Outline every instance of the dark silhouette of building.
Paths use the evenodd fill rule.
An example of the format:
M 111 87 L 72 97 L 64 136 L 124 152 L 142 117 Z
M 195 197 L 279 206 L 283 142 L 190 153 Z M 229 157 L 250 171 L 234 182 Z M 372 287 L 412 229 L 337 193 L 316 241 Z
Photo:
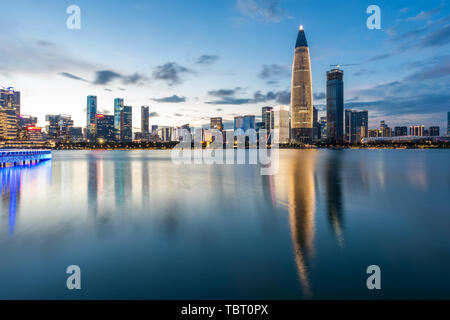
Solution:
M 398 137 L 401 136 L 407 136 L 408 134 L 408 128 L 405 126 L 396 126 L 394 129 L 394 136 Z
M 440 136 L 440 127 L 438 126 L 431 126 L 429 129 L 429 136 Z
M 344 98 L 344 94 L 343 71 L 339 69 L 333 69 L 327 72 L 327 133 L 327 138 L 330 142 L 335 143 L 343 143 L 343 128 Z
M 345 112 L 345 141 L 349 143 L 353 143 L 360 142 L 364 138 L 368 138 L 368 111 L 366 110 L 362 111 L 358 111 L 346 109 Z

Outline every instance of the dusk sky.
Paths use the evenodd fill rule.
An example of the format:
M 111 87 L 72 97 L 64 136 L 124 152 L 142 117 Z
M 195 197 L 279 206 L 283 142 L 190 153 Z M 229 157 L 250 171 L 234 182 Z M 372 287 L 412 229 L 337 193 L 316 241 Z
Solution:
M 229 124 L 235 115 L 252 114 L 260 116 L 262 106 L 290 105 L 290 77 L 295 41 L 300 23 L 304 26 L 311 54 L 314 102 L 324 116 L 325 105 L 326 73 L 331 64 L 356 64 L 343 68 L 345 85 L 345 108 L 369 109 L 369 127 L 377 127 L 380 120 L 386 120 L 389 126 L 419 124 L 446 127 L 447 113 L 450 109 L 450 12 L 447 1 L 392 1 L 248 0 L 204 1 L 147 0 L 113 1 L 109 0 L 35 1 L 16 0 L 12 3 L 1 0 L 3 13 L 0 22 L 0 85 L 22 91 L 22 113 L 38 116 L 40 125 L 45 125 L 45 114 L 71 114 L 76 126 L 86 126 L 86 95 L 98 95 L 99 112 L 113 112 L 113 101 L 117 96 L 125 99 L 125 105 L 133 106 L 133 127 L 140 128 L 140 105 L 149 105 L 151 114 L 150 125 L 181 125 L 189 122 L 192 126 L 207 125 L 211 116 L 222 116 Z M 81 30 L 68 30 L 66 8 L 73 3 L 81 8 Z M 368 6 L 373 4 L 381 7 L 381 30 L 369 30 L 366 25 Z

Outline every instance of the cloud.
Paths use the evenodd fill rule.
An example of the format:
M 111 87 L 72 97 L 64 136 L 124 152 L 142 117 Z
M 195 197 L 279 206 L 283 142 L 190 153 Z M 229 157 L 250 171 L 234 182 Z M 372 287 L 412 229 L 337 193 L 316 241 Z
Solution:
M 193 71 L 174 62 L 170 62 L 163 65 L 157 66 L 153 73 L 153 78 L 159 80 L 165 81 L 171 86 L 181 83 L 181 74 L 188 73 L 192 73 Z
M 209 95 L 217 97 L 221 97 L 232 96 L 238 93 L 241 89 L 240 87 L 237 87 L 233 89 L 221 89 L 209 91 L 208 94 Z
M 375 73 L 375 70 L 373 70 L 363 69 L 365 68 L 361 69 L 353 74 L 354 78 L 355 77 L 366 75 L 373 74 Z
M 273 64 L 269 65 L 263 65 L 262 69 L 258 75 L 259 78 L 266 80 L 268 84 L 273 84 L 277 83 L 280 78 L 285 78 L 290 76 L 290 71 L 288 70 L 290 69 L 285 66 L 280 65 L 276 64 Z
M 179 113 L 174 113 L 174 116 L 178 117 L 182 117 L 184 115 Z
M 315 93 L 313 94 L 314 100 L 322 100 L 326 98 L 326 94 L 323 92 L 319 92 L 321 93 Z
M 264 93 L 260 91 L 256 91 L 251 98 L 245 98 L 235 97 L 231 94 L 224 95 L 218 100 L 209 101 L 205 102 L 206 104 L 219 105 L 239 105 L 261 103 L 266 102 L 273 101 L 280 104 L 290 104 L 290 91 L 281 91 L 275 92 L 271 91 Z
M 424 20 L 430 18 L 431 18 L 435 15 L 440 13 L 442 10 L 442 8 L 438 7 L 440 8 L 435 8 L 431 10 L 427 11 L 422 11 L 418 14 L 415 16 L 407 18 L 406 21 L 413 21 Z
M 172 96 L 160 98 L 157 98 L 151 99 L 157 102 L 164 103 L 179 103 L 184 102 L 186 101 L 186 97 L 181 97 L 177 95 L 172 95 Z
M 450 43 L 450 25 L 448 25 L 443 28 L 435 31 L 429 34 L 422 38 L 418 45 L 421 47 L 433 47 L 437 46 L 446 45 Z
M 197 61 L 197 62 L 195 63 L 204 65 L 211 64 L 212 64 L 218 61 L 219 60 L 219 56 L 217 55 L 209 55 L 205 54 L 201 56 L 200 56 Z
M 136 72 L 136 73 L 133 74 L 129 76 L 123 76 L 123 83 L 126 84 L 135 84 L 141 81 L 145 81 L 149 79 L 144 75 L 142 75 Z
M 370 59 L 369 61 L 377 61 L 386 59 L 394 55 L 392 54 L 380 54 L 382 55 L 378 55 L 371 58 Z
M 123 84 L 126 85 L 139 83 L 141 81 L 145 81 L 149 79 L 144 75 L 138 74 L 140 73 L 135 73 L 131 75 L 123 75 L 119 73 L 115 72 L 111 70 L 103 70 L 99 71 L 96 71 L 95 75 L 95 79 L 92 84 L 99 85 L 104 85 L 109 84 L 115 80 L 117 79 L 121 79 Z M 121 89 L 119 90 L 123 90 L 125 89 Z
M 279 0 L 237 0 L 237 8 L 245 15 L 253 19 L 268 22 L 279 22 L 286 18 L 291 18 L 287 13 L 287 12 L 279 7 Z
M 74 75 L 70 73 L 65 72 L 61 72 L 58 74 L 64 77 L 66 77 L 70 79 L 86 82 L 90 82 L 89 81 L 85 79 L 78 76 Z
M 35 42 L 40 46 L 47 47 L 53 46 L 54 44 L 54 43 L 44 40 L 39 40 Z
M 156 112 L 150 112 L 149 114 L 149 118 L 158 117 L 159 117 L 159 114 Z
M 424 114 L 439 113 L 443 114 L 448 111 L 448 107 L 450 99 L 450 56 L 432 58 L 432 59 L 417 71 L 406 77 L 400 80 L 384 83 L 371 87 L 354 91 L 352 95 L 358 97 L 352 100 L 354 101 L 346 100 L 346 107 L 351 108 L 367 108 L 371 112 L 387 116 L 405 116 Z
M 408 81 L 420 81 L 440 78 L 450 76 L 450 56 L 444 56 L 440 57 L 436 57 L 431 59 L 428 63 L 424 62 L 424 67 L 419 71 L 408 76 L 403 80 Z
M 4 72 L 10 74 L 14 73 L 45 74 L 52 74 L 61 72 L 63 70 L 91 70 L 96 67 L 85 61 L 80 60 L 64 50 L 57 44 L 42 40 L 32 41 L 34 40 L 23 40 L 19 37 L 3 31 L 0 35 L 0 69 Z
M 97 71 L 96 73 L 96 77 L 93 83 L 99 85 L 103 85 L 108 84 L 114 80 L 118 78 L 122 78 L 122 75 L 110 70 L 103 70 L 101 71 Z

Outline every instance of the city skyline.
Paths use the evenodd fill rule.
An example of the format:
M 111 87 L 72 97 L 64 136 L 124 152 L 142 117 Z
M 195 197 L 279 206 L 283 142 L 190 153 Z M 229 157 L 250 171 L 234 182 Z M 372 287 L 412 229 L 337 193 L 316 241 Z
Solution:
M 157 1 L 151 4 L 140 1 L 118 6 L 116 2 L 79 2 L 82 20 L 81 30 L 69 30 L 64 26 L 67 16 L 64 5 L 45 0 L 42 5 L 19 1 L 0 25 L 3 33 L 0 39 L 4 45 L 0 50 L 0 85 L 17 87 L 22 93 L 22 113 L 38 116 L 39 125 L 43 126 L 46 114 L 71 113 L 76 126 L 85 126 L 85 96 L 97 95 L 99 112 L 112 114 L 114 97 L 123 97 L 134 110 L 133 123 L 140 124 L 139 109 L 142 105 L 150 105 L 150 125 L 180 125 L 188 122 L 198 127 L 208 123 L 211 117 L 222 116 L 227 126 L 237 114 L 255 114 L 259 120 L 261 106 L 289 105 L 290 69 L 293 56 L 293 40 L 301 23 L 307 29 L 311 56 L 314 103 L 322 117 L 325 111 L 326 72 L 330 64 L 353 63 L 357 65 L 345 69 L 345 109 L 367 109 L 371 115 L 370 128 L 376 127 L 383 118 L 393 126 L 422 123 L 426 126 L 440 126 L 443 133 L 447 125 L 441 114 L 448 111 L 448 64 L 449 10 L 446 2 L 400 1 L 393 3 L 381 0 L 382 30 L 369 30 L 366 26 L 366 5 L 352 4 L 343 8 L 334 8 L 331 1 L 323 1 L 320 5 L 300 4 L 294 1 L 241 1 L 217 2 L 213 4 L 176 2 L 169 5 Z M 127 28 L 121 28 L 112 22 L 128 18 Z M 332 29 L 321 21 L 334 21 Z M 329 4 L 331 10 L 322 10 Z

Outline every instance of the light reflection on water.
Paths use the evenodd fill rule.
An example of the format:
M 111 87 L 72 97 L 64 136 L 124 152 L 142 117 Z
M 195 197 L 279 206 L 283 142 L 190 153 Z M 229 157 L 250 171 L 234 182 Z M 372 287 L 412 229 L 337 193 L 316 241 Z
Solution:
M 236 298 L 450 298 L 450 281 L 447 272 L 450 266 L 450 214 L 448 198 L 450 189 L 449 150 L 280 150 L 280 170 L 275 176 L 261 176 L 257 165 L 174 165 L 168 151 L 56 151 L 52 161 L 29 167 L 0 168 L 2 190 L 0 224 L 0 298 Z M 65 268 L 73 263 L 81 266 L 83 276 L 81 292 L 69 292 L 65 287 Z M 365 288 L 366 268 L 372 264 L 380 265 L 382 272 L 382 292 L 370 292 Z

